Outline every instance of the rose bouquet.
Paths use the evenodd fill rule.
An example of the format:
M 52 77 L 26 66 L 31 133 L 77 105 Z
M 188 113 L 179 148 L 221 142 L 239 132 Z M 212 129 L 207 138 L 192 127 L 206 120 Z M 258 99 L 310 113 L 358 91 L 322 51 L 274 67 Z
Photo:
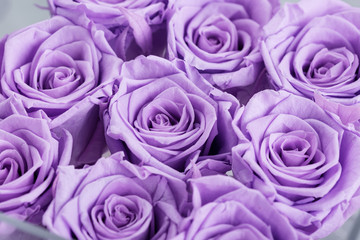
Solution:
M 332 233 L 360 208 L 360 43 L 360 10 L 339 0 L 306 0 L 281 6 L 278 0 L 157 0 L 121 1 L 99 0 L 47 0 L 52 18 L 4 36 L 0 43 L 0 239 L 77 239 L 81 240 L 132 239 L 237 239 L 312 240 L 324 238 Z M 34 234 L 28 238 L 21 231 Z

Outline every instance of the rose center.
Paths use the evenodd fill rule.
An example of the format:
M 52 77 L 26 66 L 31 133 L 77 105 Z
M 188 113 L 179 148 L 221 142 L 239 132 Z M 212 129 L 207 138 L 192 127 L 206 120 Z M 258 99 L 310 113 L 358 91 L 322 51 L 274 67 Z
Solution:
M 1 161 L 0 164 L 0 185 L 2 185 L 5 181 L 8 175 L 11 168 L 11 165 L 7 163 L 3 163 L 6 161 Z
M 221 42 L 218 38 L 214 36 L 211 36 L 206 39 L 208 40 L 210 44 L 215 45 L 217 45 L 221 43 Z
M 328 68 L 324 67 L 320 67 L 320 68 L 315 70 L 315 74 L 319 73 L 317 74 L 321 75 L 325 75 L 328 71 Z
M 123 205 L 117 205 L 112 211 L 111 215 L 111 219 L 114 224 L 119 228 L 120 228 L 128 224 L 134 220 L 135 216 L 132 212 L 130 212 L 128 208 L 127 208 Z
M 193 33 L 192 38 L 197 47 L 205 52 L 214 54 L 224 52 L 237 50 L 238 37 L 238 33 L 234 25 L 225 15 L 221 14 L 216 14 L 209 16 L 206 20 L 202 22 L 200 26 L 193 26 L 195 30 Z M 191 28 L 191 26 L 188 27 Z
M 18 165 L 17 162 L 12 159 L 8 158 L 6 158 L 0 161 L 0 185 L 10 182 L 15 179 L 22 175 L 21 170 Z
M 286 165 L 289 166 L 294 166 L 301 165 L 309 156 L 306 154 L 310 147 L 309 143 L 306 140 L 295 137 L 294 138 L 290 138 L 285 140 L 281 145 L 282 151 L 280 152 L 280 156 L 283 160 Z
M 175 119 L 171 118 L 170 118 L 165 114 L 161 113 L 157 113 L 150 121 L 150 128 L 156 128 L 160 126 L 169 126 L 174 125 L 178 122 Z
M 299 166 L 307 164 L 309 156 L 311 155 L 312 147 L 304 133 L 304 136 L 297 132 L 290 132 L 279 137 L 273 142 L 272 146 L 274 155 L 272 159 L 277 159 L 287 166 Z M 309 141 L 312 141 L 311 136 Z
M 209 27 L 203 27 L 200 32 L 196 42 L 197 46 L 203 50 L 210 53 L 214 53 L 219 51 L 223 45 L 223 40 L 220 35 L 215 35 L 215 32 L 212 32 L 210 28 L 209 30 Z
M 92 210 L 91 214 L 94 221 L 99 223 L 98 227 L 99 226 L 105 226 L 110 229 L 117 232 L 127 228 L 137 221 L 137 219 L 139 212 L 139 208 L 137 204 L 137 197 L 131 196 L 126 196 L 126 197 L 115 194 L 111 194 L 105 201 L 104 204 L 95 205 Z
M 55 69 L 54 68 L 53 72 L 48 75 L 48 78 L 46 82 L 44 82 L 43 88 L 45 89 L 49 89 L 58 88 L 63 86 L 78 79 L 78 77 L 76 73 L 76 70 L 72 68 L 60 67 Z
M 161 131 L 167 129 L 171 128 L 175 126 L 179 123 L 179 119 L 181 119 L 181 115 L 179 108 L 181 109 L 184 106 L 178 105 L 175 104 L 177 103 L 171 103 L 170 106 L 158 106 L 158 105 L 147 108 L 147 110 L 152 110 L 146 114 L 144 115 L 148 117 L 147 122 L 147 126 L 149 130 Z
M 303 66 L 303 72 L 311 83 L 324 87 L 329 87 L 333 86 L 337 84 L 341 84 L 345 81 L 351 81 L 356 75 L 356 71 L 358 67 L 358 59 L 350 51 L 345 48 L 340 48 L 336 49 L 323 49 L 314 55 L 312 59 L 309 59 L 309 63 Z

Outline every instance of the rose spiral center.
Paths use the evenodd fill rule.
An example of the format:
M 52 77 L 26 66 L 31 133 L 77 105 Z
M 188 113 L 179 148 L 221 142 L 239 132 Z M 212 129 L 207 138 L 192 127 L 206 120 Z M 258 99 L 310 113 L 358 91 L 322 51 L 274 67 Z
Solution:
M 12 181 L 15 179 L 16 179 L 22 175 L 22 173 L 18 163 L 13 159 L 9 158 L 6 158 L 0 161 L 0 185 L 2 185 Z
M 298 166 L 303 165 L 310 155 L 311 147 L 310 143 L 305 139 L 297 135 L 286 134 L 280 137 L 274 142 L 273 146 L 275 151 L 279 157 L 286 166 Z
M 210 16 L 206 19 L 198 26 L 189 26 L 189 28 L 194 28 L 193 37 L 192 35 L 193 40 L 197 47 L 206 52 L 211 54 L 230 51 L 235 51 L 239 49 L 238 42 L 238 33 L 233 23 L 227 18 L 222 14 L 216 14 Z
M 48 74 L 47 79 L 47 80 L 43 82 L 41 88 L 44 89 L 51 89 L 58 88 L 70 83 L 79 79 L 74 68 L 60 67 L 53 70 Z
M 150 124 L 149 128 L 158 128 L 162 126 L 170 126 L 174 125 L 178 123 L 178 121 L 172 117 L 170 117 L 167 115 L 163 113 L 158 113 L 150 120 Z
M 129 209 L 123 205 L 117 205 L 112 211 L 110 219 L 106 220 L 108 221 L 112 221 L 114 223 L 116 227 L 120 228 L 128 224 L 134 220 L 135 219 L 135 215 Z
M 301 80 L 302 84 L 308 85 L 313 87 L 315 86 L 323 92 L 327 92 L 331 93 L 339 91 L 344 92 L 341 89 L 354 82 L 354 79 L 358 78 L 359 60 L 357 56 L 352 52 L 344 47 L 332 49 L 325 48 L 321 48 L 317 46 L 307 46 L 302 48 L 294 58 L 294 77 L 295 77 Z

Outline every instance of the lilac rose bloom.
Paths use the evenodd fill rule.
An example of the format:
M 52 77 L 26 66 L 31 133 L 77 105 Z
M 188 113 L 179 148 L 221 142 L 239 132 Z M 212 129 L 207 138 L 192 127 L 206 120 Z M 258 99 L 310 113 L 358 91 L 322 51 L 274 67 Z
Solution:
M 261 48 L 265 63 L 271 78 L 270 80 L 275 89 L 283 89 L 292 93 L 316 100 L 319 105 L 330 112 L 337 114 L 343 124 L 347 125 L 355 123 L 355 128 L 360 129 L 359 120 L 360 97 L 359 64 L 360 49 L 359 45 L 360 29 L 359 21 L 360 15 L 360 9 L 348 5 L 342 1 L 334 0 L 321 0 L 317 1 L 303 0 L 295 4 L 286 4 L 265 27 L 265 37 Z
M 65 131 L 61 135 L 57 135 L 51 132 L 47 121 L 42 119 L 26 116 L 26 112 L 20 101 L 14 97 L 0 102 L 0 107 L 0 211 L 11 217 L 38 223 L 37 221 L 45 209 L 52 199 L 50 189 L 56 174 L 56 170 L 59 165 L 65 165 L 69 163 L 71 154 L 72 140 L 71 135 Z M 6 225 L 0 222 L 0 235 L 7 234 L 13 230 Z
M 103 82 L 112 81 L 115 63 L 120 62 L 100 32 L 95 30 L 91 32 L 84 28 L 73 24 L 69 21 L 62 17 L 56 17 L 32 25 L 6 36 L 0 42 L 0 70 L 1 86 L 0 93 L 6 98 L 14 96 L 21 100 L 29 113 L 40 110 L 48 120 L 52 129 L 65 128 L 70 131 L 74 138 L 74 156 L 78 156 L 90 140 L 98 124 L 99 114 L 99 99 L 91 95 L 92 91 Z
M 165 43 L 163 35 L 166 35 L 164 21 L 165 13 L 167 8 L 168 0 L 117 0 L 113 1 L 105 0 L 48 0 L 50 9 L 53 15 L 60 15 L 65 17 L 77 24 L 87 27 L 93 23 L 100 29 L 104 31 L 106 38 L 120 58 L 128 60 L 142 54 L 157 53 L 162 56 L 165 48 Z
M 350 131 L 346 130 L 314 102 L 306 98 L 294 95 L 284 91 L 276 92 L 272 90 L 267 90 L 255 95 L 246 106 L 240 109 L 234 119 L 233 126 L 239 138 L 239 144 L 233 148 L 233 157 L 232 166 L 234 176 L 244 184 L 261 192 L 270 200 L 274 202 L 274 206 L 285 215 L 301 234 L 303 239 L 317 239 L 325 237 L 341 225 L 356 210 L 360 207 L 360 178 L 358 173 L 360 169 L 360 137 Z
M 190 67 L 183 62 L 171 62 L 165 59 L 153 56 L 145 57 L 141 56 L 134 60 L 123 64 L 120 71 L 119 82 L 115 81 L 115 86 L 111 86 L 114 92 L 110 99 L 109 106 L 104 115 L 107 142 L 111 152 L 122 150 L 128 150 L 131 162 L 148 164 L 173 174 L 184 171 L 189 156 L 200 150 L 202 156 L 218 154 L 231 152 L 231 148 L 236 144 L 236 137 L 231 127 L 232 118 L 238 106 L 237 100 L 232 96 L 214 88 L 206 82 L 196 70 Z
M 170 59 L 178 58 L 183 59 L 192 66 L 194 66 L 210 83 L 219 88 L 228 90 L 232 88 L 244 87 L 254 83 L 264 70 L 264 64 L 260 53 L 259 46 L 263 25 L 267 23 L 279 6 L 278 0 L 256 0 L 252 1 L 238 0 L 172 0 L 169 5 L 168 30 L 168 54 Z
M 178 234 L 173 240 L 188 240 L 227 239 L 250 240 L 294 240 L 298 239 L 297 233 L 286 218 L 278 212 L 274 206 L 259 192 L 248 188 L 239 182 L 232 178 L 224 176 L 209 176 L 191 180 L 193 210 L 188 218 L 184 219 Z
M 181 180 L 167 175 L 152 167 L 139 167 L 123 159 L 123 153 L 119 152 L 109 157 L 98 160 L 95 165 L 81 169 L 75 169 L 71 166 L 60 167 L 58 173 L 56 184 L 54 188 L 54 199 L 45 213 L 43 219 L 43 224 L 51 231 L 69 239 L 121 239 L 125 240 L 156 239 L 170 239 L 177 234 L 178 225 L 182 219 L 182 215 L 187 213 L 187 199 L 186 184 Z

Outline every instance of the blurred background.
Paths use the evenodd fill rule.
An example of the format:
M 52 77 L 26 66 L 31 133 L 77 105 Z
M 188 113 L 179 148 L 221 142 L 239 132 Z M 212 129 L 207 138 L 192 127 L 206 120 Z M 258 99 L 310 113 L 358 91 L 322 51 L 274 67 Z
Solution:
M 0 38 L 5 35 L 39 21 L 44 20 L 50 17 L 50 13 L 46 10 L 47 4 L 47 0 L 0 0 Z M 360 214 L 358 213 L 348 220 L 349 221 L 345 224 L 337 231 L 330 236 L 323 240 L 360 240 Z M 343 0 L 354 6 L 360 7 L 360 0 Z M 282 3 L 289 2 L 297 2 L 297 0 L 281 0 Z

